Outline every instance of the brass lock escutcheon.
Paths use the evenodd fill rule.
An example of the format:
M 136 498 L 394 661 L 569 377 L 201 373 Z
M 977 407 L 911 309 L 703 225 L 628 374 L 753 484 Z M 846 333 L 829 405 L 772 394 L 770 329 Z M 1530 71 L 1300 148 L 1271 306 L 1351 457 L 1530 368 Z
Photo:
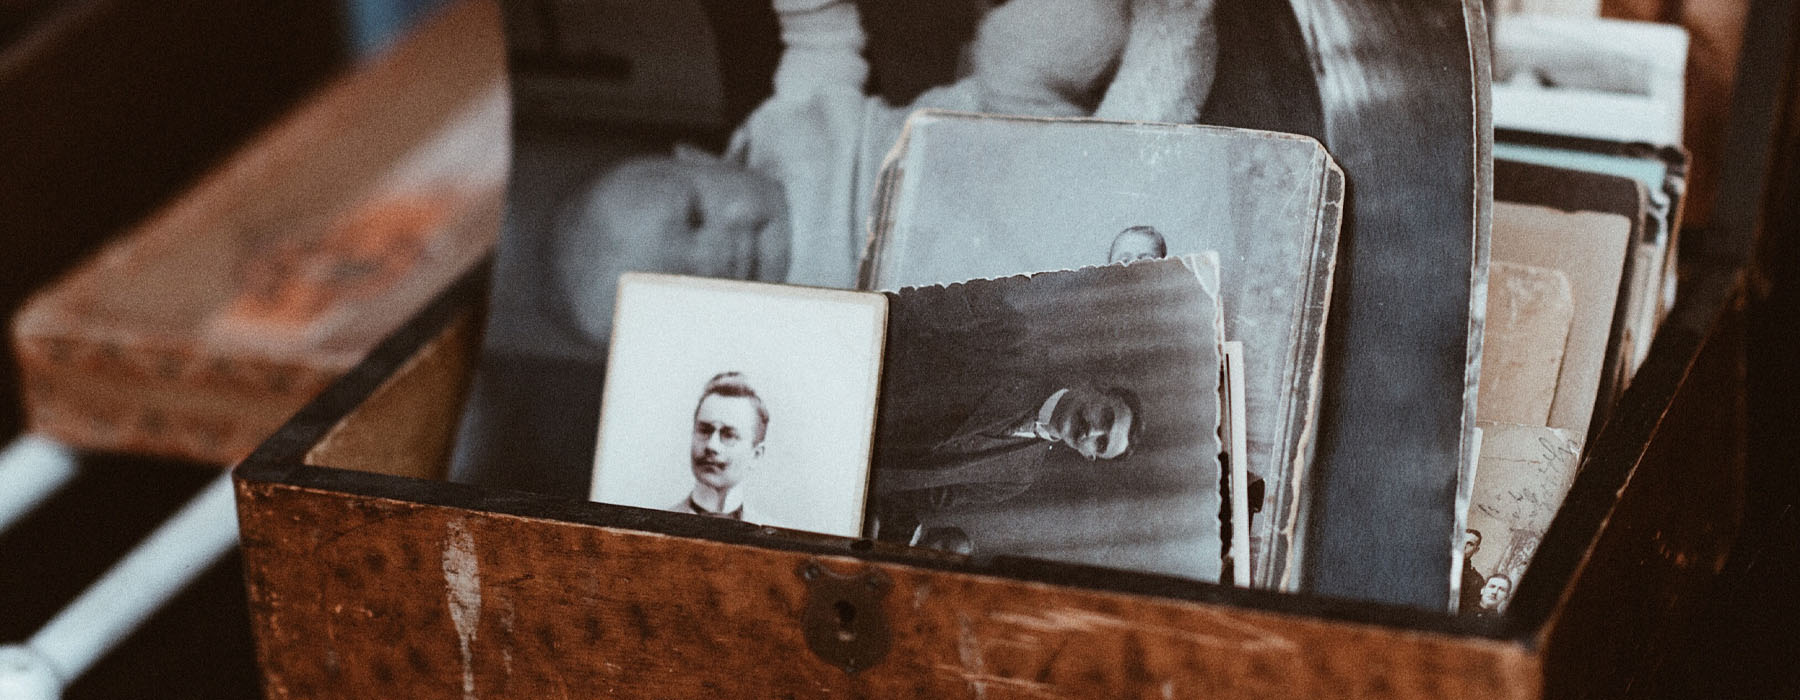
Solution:
M 807 586 L 807 601 L 802 616 L 804 634 L 810 648 L 822 659 L 851 673 L 869 668 L 881 660 L 890 646 L 889 628 L 881 604 L 892 583 L 887 576 L 872 567 L 851 575 L 836 574 L 817 560 L 809 560 L 801 565 L 797 573 Z

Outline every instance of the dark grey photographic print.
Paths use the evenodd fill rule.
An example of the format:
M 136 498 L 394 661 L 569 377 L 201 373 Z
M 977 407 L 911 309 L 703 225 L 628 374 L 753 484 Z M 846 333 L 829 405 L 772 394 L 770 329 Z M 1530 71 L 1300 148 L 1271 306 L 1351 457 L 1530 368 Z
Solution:
M 666 275 L 629 273 L 622 279 L 599 426 L 590 498 L 597 501 L 853 537 L 861 532 L 887 303 L 883 295 Z M 570 383 L 599 379 L 570 377 Z
M 890 334 L 881 395 L 870 509 L 876 538 L 986 557 L 1004 554 L 1146 571 L 1217 582 L 1221 566 L 1218 312 L 1216 259 L 1187 257 L 904 289 L 890 297 Z

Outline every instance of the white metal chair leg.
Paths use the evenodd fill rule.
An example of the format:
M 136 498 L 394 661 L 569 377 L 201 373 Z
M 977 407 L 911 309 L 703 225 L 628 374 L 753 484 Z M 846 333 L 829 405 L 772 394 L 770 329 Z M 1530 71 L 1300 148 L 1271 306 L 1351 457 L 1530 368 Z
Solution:
M 85 672 L 89 666 L 137 628 L 141 623 L 236 544 L 238 532 L 231 479 L 228 472 L 218 477 L 23 644 L 0 648 L 0 698 L 26 700 L 57 699 L 65 685 Z
M 77 472 L 74 450 L 45 436 L 27 433 L 16 438 L 0 452 L 0 533 L 4 531 L 72 480 Z

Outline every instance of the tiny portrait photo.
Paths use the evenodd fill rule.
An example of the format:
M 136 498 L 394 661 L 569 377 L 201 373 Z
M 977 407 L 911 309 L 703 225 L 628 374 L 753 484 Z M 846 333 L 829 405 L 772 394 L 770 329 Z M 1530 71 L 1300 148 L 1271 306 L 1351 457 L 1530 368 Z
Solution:
M 622 277 L 602 402 L 590 500 L 852 537 L 860 535 L 888 302 L 878 294 L 630 272 Z
M 1575 477 L 1581 446 L 1578 434 L 1565 429 L 1481 421 L 1482 441 L 1470 495 L 1463 539 L 1463 564 L 1459 610 L 1466 615 L 1493 615 L 1504 609 L 1520 576 L 1527 568 Z
M 972 556 L 1016 555 L 1218 581 L 1221 565 L 1217 258 L 1187 257 L 901 290 L 890 301 L 891 322 L 880 404 L 871 502 L 874 538 Z

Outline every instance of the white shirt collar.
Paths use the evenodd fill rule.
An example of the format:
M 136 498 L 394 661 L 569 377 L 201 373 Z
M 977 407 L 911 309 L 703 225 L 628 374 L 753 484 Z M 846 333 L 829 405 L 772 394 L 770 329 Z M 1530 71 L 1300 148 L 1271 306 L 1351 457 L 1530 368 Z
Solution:
M 703 509 L 711 510 L 711 505 L 719 500 L 719 493 L 710 486 L 696 482 L 690 494 L 691 502 Z M 741 508 L 744 502 L 743 488 L 733 488 L 723 494 L 723 507 L 712 511 L 716 513 L 731 513 Z

